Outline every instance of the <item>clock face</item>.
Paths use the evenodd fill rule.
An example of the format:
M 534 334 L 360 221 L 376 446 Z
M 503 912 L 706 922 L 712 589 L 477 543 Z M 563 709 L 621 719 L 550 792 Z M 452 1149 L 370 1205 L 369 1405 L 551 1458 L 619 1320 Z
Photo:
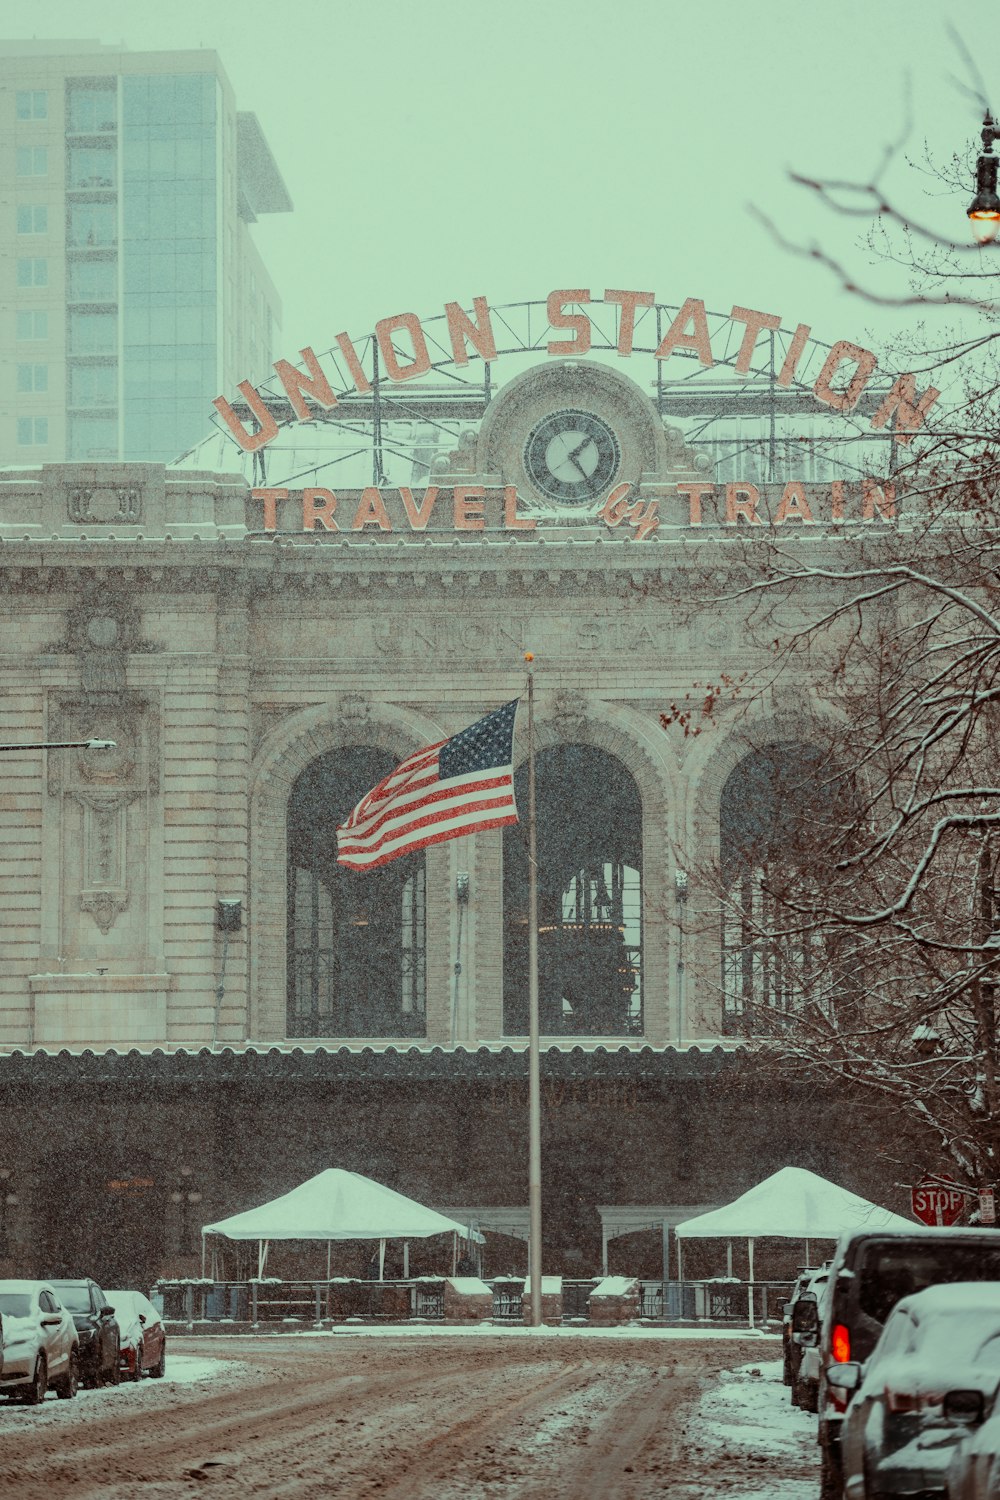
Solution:
M 614 432 L 601 418 L 582 410 L 568 409 L 551 413 L 540 422 L 529 435 L 524 448 L 524 465 L 530 481 L 546 497 L 565 505 L 585 504 L 593 500 L 608 489 L 618 473 L 620 462 L 620 448 Z

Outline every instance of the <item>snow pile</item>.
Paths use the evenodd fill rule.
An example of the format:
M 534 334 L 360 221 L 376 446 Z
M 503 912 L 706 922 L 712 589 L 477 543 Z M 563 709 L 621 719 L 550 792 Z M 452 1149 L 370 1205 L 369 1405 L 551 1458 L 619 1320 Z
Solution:
M 702 1398 L 689 1430 L 689 1440 L 707 1455 L 724 1454 L 730 1459 L 732 1474 L 746 1483 L 726 1492 L 727 1500 L 815 1500 L 818 1478 L 817 1418 L 790 1405 L 788 1389 L 782 1384 L 782 1361 L 773 1360 L 722 1373 L 719 1382 Z M 775 1472 L 789 1477 L 774 1479 Z

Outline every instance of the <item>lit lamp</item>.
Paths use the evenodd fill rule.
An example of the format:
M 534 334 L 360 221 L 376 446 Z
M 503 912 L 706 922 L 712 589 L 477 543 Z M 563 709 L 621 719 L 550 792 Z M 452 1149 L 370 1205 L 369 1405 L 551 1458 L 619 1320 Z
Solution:
M 976 194 L 967 212 L 975 239 L 982 245 L 993 241 L 1000 232 L 1000 197 L 997 193 L 998 159 L 992 152 L 993 140 L 1000 138 L 1000 129 L 995 125 L 988 110 L 984 119 L 982 134 L 983 151 L 977 159 L 976 174 Z

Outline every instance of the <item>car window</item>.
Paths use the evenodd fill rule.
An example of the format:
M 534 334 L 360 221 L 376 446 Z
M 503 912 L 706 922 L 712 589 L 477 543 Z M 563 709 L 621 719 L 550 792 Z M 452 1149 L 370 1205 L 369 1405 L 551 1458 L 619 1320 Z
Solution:
M 56 1283 L 56 1289 L 65 1307 L 72 1312 L 84 1314 L 90 1312 L 92 1308 L 89 1288 L 85 1286 L 72 1286 Z
M 39 1296 L 39 1301 L 41 1308 L 44 1312 L 52 1313 L 58 1310 L 52 1294 L 47 1291 L 42 1291 Z
M 884 1322 L 897 1302 L 903 1297 L 933 1285 L 967 1281 L 1000 1280 L 1000 1245 L 960 1245 L 943 1240 L 934 1244 L 896 1243 L 875 1243 L 866 1247 L 859 1270 L 859 1305 L 862 1311 L 877 1322 Z
M 28 1317 L 34 1310 L 34 1299 L 31 1293 L 0 1293 L 0 1315 L 11 1317 Z

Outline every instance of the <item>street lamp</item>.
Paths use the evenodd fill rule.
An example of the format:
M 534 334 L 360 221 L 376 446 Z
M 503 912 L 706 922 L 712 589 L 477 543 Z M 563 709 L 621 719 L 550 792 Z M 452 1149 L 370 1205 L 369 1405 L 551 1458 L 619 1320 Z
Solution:
M 11 752 L 25 750 L 45 750 L 61 748 L 81 748 L 105 751 L 116 748 L 116 741 L 91 738 L 83 741 L 67 742 L 52 742 L 9 744 L 0 744 L 0 752 Z
M 977 160 L 976 173 L 976 194 L 967 212 L 971 223 L 974 236 L 979 243 L 985 244 L 994 240 L 1000 231 L 1000 197 L 997 193 L 998 159 L 993 153 L 993 142 L 1000 138 L 1000 128 L 995 124 L 989 111 L 985 115 L 981 136 L 983 149 Z

